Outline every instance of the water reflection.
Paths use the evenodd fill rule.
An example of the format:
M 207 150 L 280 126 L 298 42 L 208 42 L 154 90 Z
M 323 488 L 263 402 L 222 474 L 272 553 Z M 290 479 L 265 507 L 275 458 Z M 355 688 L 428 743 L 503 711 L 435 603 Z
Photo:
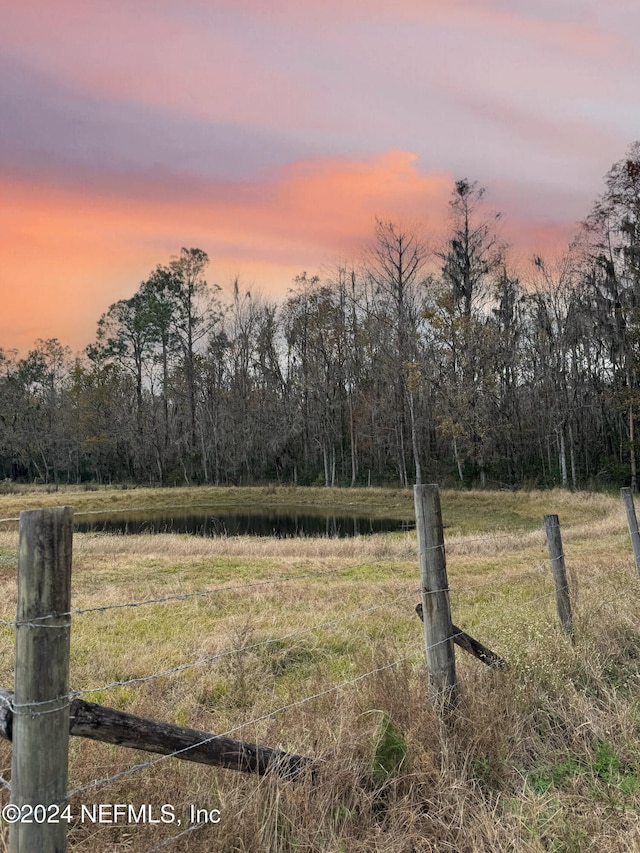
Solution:
M 399 519 L 376 519 L 354 515 L 342 515 L 314 514 L 281 510 L 222 513 L 218 509 L 205 512 L 131 512 L 83 517 L 79 512 L 74 525 L 79 532 L 95 531 L 120 534 L 161 533 L 186 533 L 207 537 L 251 535 L 266 537 L 287 538 L 304 536 L 337 538 L 409 529 L 413 526 L 412 521 Z

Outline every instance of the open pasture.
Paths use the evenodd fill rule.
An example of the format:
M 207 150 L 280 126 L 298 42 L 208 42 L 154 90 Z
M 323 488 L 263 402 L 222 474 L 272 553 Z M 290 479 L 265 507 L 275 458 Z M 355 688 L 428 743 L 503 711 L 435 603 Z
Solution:
M 420 598 L 415 533 L 401 533 L 342 539 L 197 538 L 184 535 L 112 536 L 89 534 L 74 536 L 73 610 L 71 646 L 71 686 L 89 700 L 138 714 L 318 758 L 317 773 L 296 783 L 249 776 L 72 737 L 70 756 L 70 790 L 86 788 L 72 797 L 73 811 L 94 803 L 173 804 L 183 826 L 74 823 L 69 834 L 70 851 L 151 851 L 185 829 L 190 805 L 220 810 L 221 823 L 186 833 L 160 850 L 349 853 L 431 851 L 634 851 L 640 849 L 640 594 L 621 502 L 612 496 L 555 492 L 443 492 L 442 499 L 453 621 L 507 659 L 508 669 L 496 673 L 456 650 L 461 702 L 449 723 L 441 722 L 427 701 L 423 632 L 413 608 Z M 412 513 L 412 492 L 390 490 L 244 489 L 146 490 L 8 494 L 0 498 L 0 517 L 8 517 L 23 509 L 68 502 L 80 511 L 185 503 L 359 506 L 377 516 Z M 559 513 L 572 590 L 576 639 L 573 647 L 559 630 L 542 521 L 544 513 Z M 15 618 L 16 531 L 0 531 L 0 619 Z M 13 630 L 0 628 L 0 686 L 11 687 L 13 677 Z M 0 741 L 0 776 L 10 776 L 10 744 Z

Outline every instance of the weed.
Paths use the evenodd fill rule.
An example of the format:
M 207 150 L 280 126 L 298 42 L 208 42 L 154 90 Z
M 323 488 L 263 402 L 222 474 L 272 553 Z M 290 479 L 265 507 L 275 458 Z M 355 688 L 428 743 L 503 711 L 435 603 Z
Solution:
M 373 783 L 376 788 L 382 788 L 401 767 L 407 757 L 407 744 L 405 739 L 395 726 L 387 714 L 383 714 L 382 719 L 378 727 L 375 751 L 372 764 L 373 772 Z
M 531 771 L 527 776 L 527 780 L 532 789 L 538 794 L 542 794 L 546 793 L 551 789 L 562 789 L 577 773 L 584 772 L 585 768 L 573 757 L 569 757 L 560 761 L 554 766 L 547 770 L 535 771 Z

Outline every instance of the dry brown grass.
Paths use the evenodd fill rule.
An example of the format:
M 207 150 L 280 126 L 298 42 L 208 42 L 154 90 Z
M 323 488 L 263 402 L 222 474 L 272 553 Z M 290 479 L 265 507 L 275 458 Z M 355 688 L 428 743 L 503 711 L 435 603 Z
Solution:
M 183 536 L 114 537 L 77 534 L 74 544 L 74 608 L 88 608 L 202 591 L 212 594 L 181 601 L 74 616 L 72 637 L 72 685 L 85 690 L 200 661 L 184 671 L 134 685 L 122 685 L 89 697 L 128 711 L 219 733 L 253 720 L 234 736 L 314 756 L 318 775 L 295 783 L 249 777 L 166 758 L 73 798 L 74 812 L 84 803 L 172 803 L 184 818 L 191 803 L 221 810 L 222 823 L 183 836 L 165 849 L 205 853 L 320 853 L 420 853 L 424 851 L 558 853 L 637 851 L 640 847 L 640 587 L 633 568 L 622 510 L 610 497 L 552 495 L 544 510 L 560 513 L 567 564 L 577 579 L 575 602 L 576 643 L 572 646 L 558 630 L 538 496 L 517 501 L 510 495 L 482 495 L 481 521 L 453 524 L 446 533 L 454 621 L 508 659 L 508 670 L 496 673 L 457 653 L 461 700 L 453 718 L 443 723 L 428 704 L 420 624 L 413 611 L 419 585 L 414 536 L 392 534 L 348 540 L 199 539 Z M 70 851 L 148 851 L 180 830 L 164 826 L 96 826 L 76 824 L 69 834 Z M 71 789 L 121 772 L 158 757 L 73 738 L 70 755 Z M 402 764 L 377 784 L 373 766 L 385 715 L 407 747 Z M 15 533 L 0 533 L 0 617 L 11 620 L 15 605 Z M 0 629 L 0 684 L 11 684 L 13 634 Z M 10 745 L 0 743 L 0 775 L 9 776 Z M 380 670 L 353 684 L 335 687 L 375 668 Z M 290 709 L 270 717 L 269 712 L 286 704 Z M 205 659 L 225 651 L 233 652 L 213 662 Z M 503 519 L 491 533 L 488 519 Z

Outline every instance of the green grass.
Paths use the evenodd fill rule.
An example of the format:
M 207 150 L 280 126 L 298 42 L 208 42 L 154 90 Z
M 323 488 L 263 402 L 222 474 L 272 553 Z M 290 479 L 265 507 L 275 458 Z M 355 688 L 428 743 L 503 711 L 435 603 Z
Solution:
M 383 788 L 400 769 L 407 756 L 407 744 L 403 736 L 393 723 L 387 714 L 383 714 L 379 725 L 372 764 L 373 785 L 377 788 Z

